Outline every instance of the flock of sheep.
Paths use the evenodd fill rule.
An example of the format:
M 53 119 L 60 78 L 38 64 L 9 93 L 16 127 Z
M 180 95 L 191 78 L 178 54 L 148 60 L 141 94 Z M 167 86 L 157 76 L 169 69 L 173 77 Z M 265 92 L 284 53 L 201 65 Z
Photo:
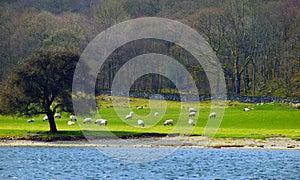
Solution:
M 61 114 L 59 113 L 55 113 L 54 116 L 54 118 L 61 118 Z M 42 122 L 47 121 L 49 120 L 47 115 L 45 116 L 44 116 L 42 120 L 44 121 Z M 32 123 L 36 121 L 34 119 L 30 119 L 26 121 L 29 123 Z
M 188 120 L 188 124 L 194 126 L 196 125 L 193 119 L 191 119 L 191 118 L 196 116 L 197 110 L 194 108 L 189 108 L 189 115 L 190 119 Z M 98 119 L 93 123 L 106 126 L 108 122 L 107 120 L 103 119 Z M 70 117 L 70 121 L 68 121 L 68 125 L 74 125 L 76 120 L 77 120 L 75 115 L 71 115 Z M 174 125 L 174 120 L 172 119 L 168 119 L 164 121 L 163 125 L 165 126 L 170 125 Z M 133 118 L 134 114 L 135 113 L 131 111 L 130 113 L 125 116 L 125 120 L 130 120 Z M 137 121 L 137 125 L 143 127 L 145 126 L 145 122 L 143 120 L 139 119 Z M 85 118 L 83 121 L 84 124 L 91 123 L 92 123 L 92 118 Z M 216 114 L 217 113 L 214 112 L 210 113 L 209 118 L 216 118 Z M 155 118 L 156 117 L 160 115 L 158 114 L 160 113 L 156 112 L 153 114 Z M 139 110 L 143 109 L 143 106 L 137 106 L 137 110 Z
M 102 125 L 106 126 L 107 124 L 107 120 L 103 119 L 97 119 L 94 123 L 102 126 Z M 73 121 L 77 121 L 77 117 L 75 115 L 71 115 L 70 117 L 70 121 L 68 121 L 68 125 L 75 125 L 75 122 Z M 92 123 L 92 118 L 85 118 L 83 121 L 84 124 L 91 123 Z
M 196 116 L 197 110 L 194 108 L 189 108 L 189 119 L 187 123 L 190 125 L 195 126 L 196 124 L 192 118 Z M 104 119 L 98 119 L 96 120 L 95 120 L 94 124 L 97 124 L 101 126 L 106 126 L 108 123 L 108 121 Z M 66 123 L 69 125 L 75 125 L 75 121 L 77 121 L 77 117 L 74 115 L 70 115 L 70 120 Z M 169 125 L 174 125 L 174 120 L 172 119 L 166 119 L 163 124 L 164 126 Z M 134 112 L 131 111 L 130 113 L 125 116 L 125 120 L 130 120 L 133 118 Z M 137 121 L 137 125 L 143 127 L 145 126 L 145 124 L 143 120 L 139 119 Z M 84 124 L 91 123 L 92 123 L 92 118 L 85 118 L 83 121 Z M 209 118 L 216 118 L 217 115 L 216 112 L 213 112 L 209 114 Z M 54 116 L 54 118 L 61 118 L 61 114 L 59 113 L 55 113 Z M 34 119 L 30 119 L 26 121 L 29 123 L 33 123 L 34 121 Z M 250 108 L 244 108 L 243 111 L 247 112 L 251 110 Z M 43 121 L 48 121 L 48 116 L 44 116 L 43 119 Z M 143 106 L 137 106 L 137 110 L 139 110 L 143 109 Z M 159 114 L 157 111 L 153 114 L 156 118 Z

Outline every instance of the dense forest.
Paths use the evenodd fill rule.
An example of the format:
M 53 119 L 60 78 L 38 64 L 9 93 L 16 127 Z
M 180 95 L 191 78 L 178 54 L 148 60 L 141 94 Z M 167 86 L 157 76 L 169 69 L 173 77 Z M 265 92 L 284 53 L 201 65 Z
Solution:
M 98 34 L 113 25 L 129 19 L 152 16 L 167 18 L 181 22 L 193 28 L 201 34 L 209 43 L 222 64 L 229 94 L 252 96 L 268 96 L 300 98 L 300 1 L 296 0 L 191 0 L 184 1 L 180 0 L 114 0 L 110 1 L 100 0 L 1 0 L 0 8 L 0 81 L 4 80 L 7 75 L 24 59 L 43 49 L 53 51 L 62 48 L 80 55 L 88 43 Z M 107 60 L 98 76 L 97 90 L 107 90 L 111 88 L 112 81 L 119 68 L 128 60 L 140 54 L 154 52 L 168 55 L 176 59 L 187 68 L 195 80 L 201 94 L 209 94 L 209 88 L 207 79 L 203 70 L 190 54 L 176 44 L 152 39 L 146 39 L 129 43 L 116 50 Z M 134 83 L 131 90 L 158 92 L 173 92 L 176 88 L 173 83 L 161 76 L 151 74 L 142 77 Z M 184 80 L 178 74 L 178 81 L 184 82 Z

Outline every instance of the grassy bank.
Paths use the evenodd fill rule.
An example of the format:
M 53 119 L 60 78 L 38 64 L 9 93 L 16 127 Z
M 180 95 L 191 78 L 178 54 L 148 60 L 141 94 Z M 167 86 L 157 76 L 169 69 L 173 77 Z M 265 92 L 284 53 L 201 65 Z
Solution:
M 85 135 L 100 136 L 111 136 L 110 132 L 120 137 L 137 136 L 154 136 L 170 134 L 182 134 L 201 135 L 207 122 L 210 111 L 210 102 L 202 102 L 199 106 L 199 116 L 197 120 L 194 118 L 196 124 L 195 128 L 187 124 L 188 116 L 188 107 L 181 107 L 181 103 L 169 101 L 165 103 L 162 101 L 155 101 L 151 109 L 148 100 L 144 99 L 139 99 L 133 98 L 130 102 L 132 109 L 126 108 L 121 106 L 114 109 L 110 100 L 99 98 L 100 111 L 101 117 L 108 120 L 108 126 L 101 126 L 93 124 L 83 124 L 83 117 L 79 117 L 77 124 L 73 126 L 66 125 L 69 118 L 69 114 L 62 114 L 62 119 L 56 119 L 57 127 L 60 132 L 59 134 L 53 135 L 46 133 L 49 128 L 48 122 L 42 122 L 42 116 L 33 117 L 36 121 L 33 123 L 27 123 L 27 117 L 0 116 L 0 138 L 7 138 L 11 137 L 27 139 L 35 138 L 39 140 L 44 139 L 79 139 L 84 138 L 81 129 Z M 285 104 L 274 103 L 259 105 L 234 102 L 227 105 L 224 116 L 221 124 L 215 137 L 230 138 L 255 138 L 278 137 L 287 137 L 295 139 L 300 139 L 300 111 Z M 174 119 L 177 126 L 162 126 L 165 119 Z M 134 111 L 135 115 L 132 120 L 124 120 L 125 115 L 130 111 Z M 143 119 L 145 123 L 145 127 L 139 127 L 136 123 L 139 118 Z M 254 108 L 248 112 L 242 111 L 244 107 Z M 160 113 L 159 117 L 154 117 L 152 113 L 156 111 Z M 141 110 L 134 108 L 139 105 L 143 105 L 145 108 Z M 165 114 L 162 107 L 166 105 L 167 108 Z M 118 109 L 120 117 L 115 113 Z M 178 115 L 182 112 L 182 118 Z

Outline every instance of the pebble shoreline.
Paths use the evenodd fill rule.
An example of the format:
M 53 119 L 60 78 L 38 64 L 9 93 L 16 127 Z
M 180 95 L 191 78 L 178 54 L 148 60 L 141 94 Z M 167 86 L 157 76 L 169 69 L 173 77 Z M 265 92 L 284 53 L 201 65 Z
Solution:
M 174 137 L 162 137 L 150 138 L 128 139 L 104 139 L 94 140 L 86 141 L 88 140 L 68 141 L 58 141 L 46 142 L 42 141 L 20 140 L 0 140 L 0 147 L 84 147 L 107 148 L 198 148 L 233 149 L 266 149 L 270 150 L 274 149 L 287 150 L 300 150 L 300 141 L 296 141 L 288 138 L 268 138 L 264 140 L 260 139 L 230 138 L 215 138 L 211 139 L 207 137 L 201 136 L 183 137 L 178 136 Z

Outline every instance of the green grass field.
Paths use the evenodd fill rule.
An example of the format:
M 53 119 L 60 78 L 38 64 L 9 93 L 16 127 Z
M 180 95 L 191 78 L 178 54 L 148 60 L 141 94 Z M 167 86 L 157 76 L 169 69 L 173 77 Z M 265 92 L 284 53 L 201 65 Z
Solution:
M 188 107 L 182 107 L 180 102 L 167 101 L 164 105 L 164 101 L 155 101 L 149 109 L 149 101 L 145 99 L 132 98 L 130 102 L 132 109 L 123 107 L 112 108 L 112 101 L 102 100 L 101 97 L 98 101 L 100 108 L 99 113 L 101 117 L 108 120 L 108 126 L 101 126 L 94 124 L 83 124 L 84 117 L 79 117 L 76 125 L 72 126 L 66 125 L 69 118 L 69 114 L 65 113 L 61 119 L 56 119 L 57 127 L 61 133 L 52 136 L 82 136 L 81 130 L 86 135 L 109 136 L 111 131 L 114 135 L 125 136 L 156 133 L 154 134 L 178 134 L 201 135 L 206 125 L 210 111 L 210 102 L 201 102 L 198 107 L 199 109 L 198 119 L 193 118 L 196 123 L 195 127 L 191 126 L 187 123 L 188 119 Z M 287 137 L 295 139 L 300 139 L 300 110 L 290 107 L 286 104 L 271 103 L 262 105 L 248 104 L 233 102 L 230 106 L 227 104 L 222 122 L 215 136 L 219 138 L 255 138 L 278 137 Z M 36 121 L 33 123 L 27 123 L 28 117 L 0 116 L 0 137 L 5 138 L 9 137 L 26 138 L 29 136 L 37 134 L 43 134 L 46 136 L 50 136 L 45 133 L 49 130 L 48 122 L 42 122 L 42 116 L 33 117 Z M 175 126 L 163 126 L 163 122 L 167 119 L 174 119 Z M 132 110 L 135 114 L 132 120 L 125 120 L 124 116 Z M 141 127 L 137 126 L 138 115 L 145 123 L 145 127 Z M 139 105 L 147 106 L 143 109 L 138 111 L 135 107 Z M 249 107 L 254 109 L 247 112 L 242 111 L 244 107 Z M 160 113 L 159 117 L 154 117 L 153 114 L 156 111 Z M 167 108 L 164 114 L 163 107 L 165 104 Z M 117 114 L 116 111 L 119 111 L 120 118 Z M 178 115 L 182 112 L 182 116 Z

